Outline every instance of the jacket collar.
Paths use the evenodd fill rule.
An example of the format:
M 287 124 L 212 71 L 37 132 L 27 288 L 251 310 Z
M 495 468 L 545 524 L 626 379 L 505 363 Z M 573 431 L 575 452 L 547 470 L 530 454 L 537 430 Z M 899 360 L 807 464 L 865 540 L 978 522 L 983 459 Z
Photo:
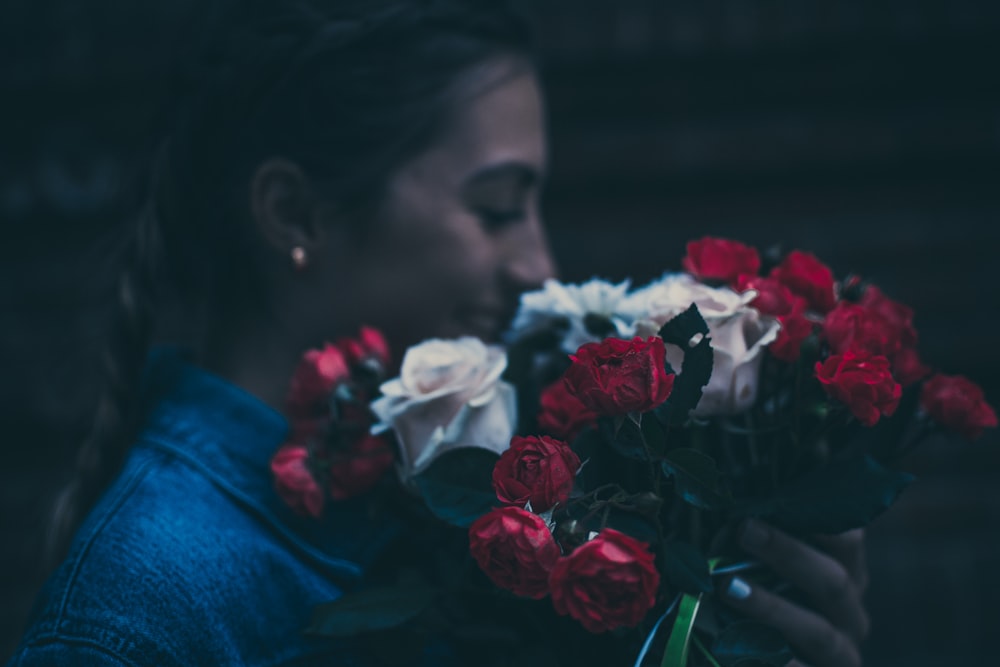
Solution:
M 189 362 L 176 349 L 162 348 L 153 351 L 143 379 L 144 403 L 150 407 L 140 441 L 183 459 L 249 512 L 253 513 L 284 541 L 305 558 L 341 577 L 356 581 L 403 528 L 399 518 L 384 513 L 373 519 L 363 499 L 327 503 L 321 519 L 299 516 L 286 506 L 275 491 L 269 461 L 284 441 L 289 429 L 284 416 L 244 390 Z

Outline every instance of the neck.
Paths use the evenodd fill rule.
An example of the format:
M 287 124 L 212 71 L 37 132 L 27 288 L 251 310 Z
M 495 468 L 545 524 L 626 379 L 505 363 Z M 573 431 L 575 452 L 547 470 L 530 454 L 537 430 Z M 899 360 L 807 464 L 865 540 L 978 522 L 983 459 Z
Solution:
M 305 343 L 298 345 L 289 333 L 276 326 L 265 326 L 261 323 L 252 323 L 245 320 L 234 319 L 228 324 L 214 327 L 208 332 L 201 361 L 206 369 L 224 378 L 260 399 L 274 409 L 283 412 L 290 379 L 306 347 Z

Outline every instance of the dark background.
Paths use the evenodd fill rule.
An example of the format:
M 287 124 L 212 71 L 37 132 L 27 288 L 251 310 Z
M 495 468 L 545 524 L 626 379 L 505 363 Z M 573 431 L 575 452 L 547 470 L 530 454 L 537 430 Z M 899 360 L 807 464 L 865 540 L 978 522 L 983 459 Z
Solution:
M 778 243 L 815 252 L 840 275 L 852 270 L 876 281 L 892 297 L 914 306 L 924 359 L 947 372 L 965 374 L 983 386 L 992 405 L 1000 405 L 998 249 L 1000 241 L 1000 4 L 990 0 L 840 0 L 577 0 L 523 2 L 537 22 L 550 110 L 552 169 L 545 207 L 553 246 L 565 279 L 633 277 L 639 283 L 679 266 L 686 240 L 708 234 L 732 237 L 763 247 Z M 87 430 L 100 365 L 99 348 L 113 296 L 115 234 L 142 198 L 149 154 L 179 82 L 171 66 L 205 4 L 188 0 L 150 2 L 7 0 L 0 11 L 0 403 L 4 419 L 3 465 L 0 469 L 0 660 L 7 652 L 45 569 L 39 558 L 45 502 L 66 477 L 73 447 Z M 922 480 L 869 529 L 873 633 L 867 645 L 867 664 L 885 667 L 992 663 L 991 634 L 1000 624 L 1000 442 L 995 430 L 973 445 L 943 440 L 931 442 L 906 462 Z

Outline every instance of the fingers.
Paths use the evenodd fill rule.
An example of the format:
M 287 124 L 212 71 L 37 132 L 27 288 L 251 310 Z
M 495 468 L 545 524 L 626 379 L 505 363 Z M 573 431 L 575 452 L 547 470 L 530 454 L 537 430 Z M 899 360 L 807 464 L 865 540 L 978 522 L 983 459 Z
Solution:
M 869 581 L 866 556 L 864 545 L 864 529 L 857 529 L 837 535 L 819 535 L 814 538 L 817 546 L 840 562 L 848 571 L 858 590 L 863 593 L 867 588 Z
M 753 587 L 743 579 L 733 578 L 725 590 L 725 598 L 728 603 L 749 617 L 773 627 L 780 631 L 786 639 L 810 664 L 819 667 L 861 667 L 861 657 L 856 643 L 820 615 L 797 606 L 785 599 L 761 587 Z M 792 665 L 805 665 L 793 661 Z
M 768 565 L 779 575 L 804 593 L 815 607 L 828 618 L 832 625 L 844 631 L 849 638 L 859 642 L 867 636 L 869 628 L 869 620 L 861 599 L 861 592 L 846 567 L 833 557 L 757 520 L 749 520 L 744 526 L 740 536 L 740 542 L 742 547 Z M 844 545 L 858 538 L 848 538 Z

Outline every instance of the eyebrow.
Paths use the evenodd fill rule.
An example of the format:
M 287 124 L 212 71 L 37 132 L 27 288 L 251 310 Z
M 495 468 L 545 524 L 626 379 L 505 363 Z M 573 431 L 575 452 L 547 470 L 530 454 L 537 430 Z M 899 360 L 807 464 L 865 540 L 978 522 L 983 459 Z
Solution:
M 533 166 L 527 163 L 518 161 L 506 161 L 484 167 L 476 171 L 466 179 L 463 185 L 466 187 L 475 185 L 481 182 L 501 178 L 515 178 L 522 186 L 530 186 L 540 183 L 543 179 L 543 175 Z

